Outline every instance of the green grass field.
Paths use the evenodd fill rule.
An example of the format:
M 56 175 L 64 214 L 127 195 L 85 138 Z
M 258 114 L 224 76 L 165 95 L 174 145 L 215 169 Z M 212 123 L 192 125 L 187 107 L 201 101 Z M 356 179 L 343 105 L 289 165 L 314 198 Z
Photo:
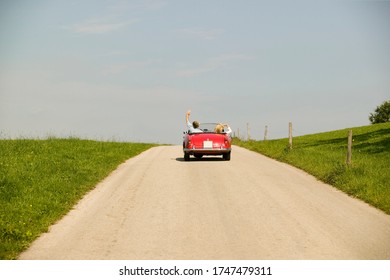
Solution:
M 347 166 L 346 162 L 348 129 L 303 136 L 293 138 L 293 150 L 288 149 L 288 138 L 284 139 L 261 141 L 242 141 L 239 139 L 234 139 L 234 144 L 265 155 L 278 160 L 295 166 L 313 175 L 320 180 L 334 186 L 352 196 L 360 199 L 390 214 L 390 123 L 386 123 L 360 127 L 352 128 L 353 134 L 353 139 L 352 162 L 351 166 Z
M 49 226 L 55 222 L 68 212 L 84 194 L 90 190 L 125 160 L 138 154 L 155 145 L 149 144 L 102 142 L 74 139 L 21 140 L 0 140 L 0 259 L 14 259 L 36 238 L 42 233 L 47 231 Z
M 0 140 L 0 259 L 14 259 L 42 233 L 47 231 L 50 226 L 64 215 L 90 190 L 125 160 L 138 154 L 155 145 L 147 144 L 104 142 L 74 139 L 59 139 L 37 140 L 20 139 L 18 140 Z M 353 196 L 361 199 L 390 214 L 390 123 L 353 128 L 353 145 L 352 166 L 346 166 L 347 135 L 348 129 L 298 137 L 293 138 L 293 150 L 288 149 L 288 139 L 261 141 L 242 141 L 236 138 L 233 143 L 298 167 Z

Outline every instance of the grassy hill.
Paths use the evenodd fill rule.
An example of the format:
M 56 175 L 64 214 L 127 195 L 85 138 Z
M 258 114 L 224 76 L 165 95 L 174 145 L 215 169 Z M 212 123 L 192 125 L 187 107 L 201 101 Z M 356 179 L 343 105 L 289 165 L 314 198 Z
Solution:
M 320 180 L 332 185 L 354 197 L 361 199 L 389 214 L 390 214 L 390 123 L 372 125 L 352 128 L 353 137 L 352 163 L 349 167 L 346 163 L 348 129 L 303 136 L 293 138 L 293 150 L 288 149 L 288 139 L 284 139 L 261 141 L 243 141 L 239 139 L 234 139 L 234 144 L 265 155 L 274 159 L 291 164 L 315 176 Z
M 0 259 L 13 259 L 31 243 L 34 239 L 47 230 L 49 226 L 59 219 L 69 211 L 81 197 L 125 160 L 138 154 L 155 145 L 146 144 L 102 142 L 74 139 L 50 139 L 48 140 L 0 140 Z

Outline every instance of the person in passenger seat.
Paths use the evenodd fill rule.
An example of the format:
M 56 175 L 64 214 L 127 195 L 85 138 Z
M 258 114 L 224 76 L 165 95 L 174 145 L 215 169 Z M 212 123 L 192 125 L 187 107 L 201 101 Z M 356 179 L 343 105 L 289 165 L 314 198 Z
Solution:
M 228 124 L 224 124 L 220 123 L 218 124 L 217 124 L 214 130 L 215 133 L 225 133 L 229 135 L 229 137 L 232 131 L 229 125 Z M 225 128 L 226 126 L 226 130 Z

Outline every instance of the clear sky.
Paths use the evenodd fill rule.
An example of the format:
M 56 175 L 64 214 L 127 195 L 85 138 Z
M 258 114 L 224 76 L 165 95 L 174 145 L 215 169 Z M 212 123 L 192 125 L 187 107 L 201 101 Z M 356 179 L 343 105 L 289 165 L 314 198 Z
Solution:
M 267 124 L 269 139 L 288 137 L 288 122 L 293 122 L 294 136 L 369 124 L 368 114 L 384 101 L 390 99 L 390 1 L 319 1 L 147 0 L 112 1 L 104 0 L 86 1 L 74 0 L 1 0 L 0 5 L 0 137 L 64 137 L 73 136 L 93 139 L 181 144 L 187 110 L 192 109 L 191 119 L 203 122 L 228 122 L 236 133 L 239 128 L 241 136 L 245 136 L 248 122 L 252 138 L 262 139 Z

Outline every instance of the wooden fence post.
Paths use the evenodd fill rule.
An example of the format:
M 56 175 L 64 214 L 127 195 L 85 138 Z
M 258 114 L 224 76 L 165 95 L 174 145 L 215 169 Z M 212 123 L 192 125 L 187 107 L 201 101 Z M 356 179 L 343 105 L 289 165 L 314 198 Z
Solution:
M 349 130 L 348 135 L 348 140 L 347 157 L 347 162 L 346 160 L 347 165 L 351 165 L 352 159 L 352 130 Z
M 268 137 L 267 133 L 268 135 L 268 127 L 266 124 L 265 129 L 264 136 L 264 140 L 267 140 L 267 135 Z
M 289 149 L 292 149 L 293 145 L 292 134 L 292 122 L 289 122 Z

